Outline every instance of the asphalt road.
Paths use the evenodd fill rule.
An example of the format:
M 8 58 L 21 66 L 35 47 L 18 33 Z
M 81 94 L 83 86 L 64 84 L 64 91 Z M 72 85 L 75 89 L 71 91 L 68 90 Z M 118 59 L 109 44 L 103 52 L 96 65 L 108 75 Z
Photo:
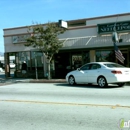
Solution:
M 111 86 L 102 89 L 95 85 L 91 86 L 83 85 L 69 86 L 68 84 L 56 83 L 55 84 L 49 83 L 16 83 L 4 86 L 0 86 L 0 130 L 119 130 L 118 126 L 121 122 L 121 118 L 128 122 L 130 119 L 130 86 L 121 87 Z

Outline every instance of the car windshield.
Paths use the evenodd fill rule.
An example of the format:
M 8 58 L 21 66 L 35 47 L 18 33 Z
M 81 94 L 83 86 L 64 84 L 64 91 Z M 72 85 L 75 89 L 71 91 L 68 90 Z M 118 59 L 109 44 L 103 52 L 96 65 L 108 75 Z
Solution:
M 110 68 L 125 68 L 125 67 L 119 64 L 113 63 L 115 64 L 111 63 L 112 64 L 108 63 L 105 63 L 104 65 Z

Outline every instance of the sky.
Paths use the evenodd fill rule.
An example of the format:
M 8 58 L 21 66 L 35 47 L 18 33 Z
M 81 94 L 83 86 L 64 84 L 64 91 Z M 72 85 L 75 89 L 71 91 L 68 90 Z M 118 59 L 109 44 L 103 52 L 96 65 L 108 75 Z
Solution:
M 62 20 L 66 21 L 73 20 L 88 18 L 103 16 L 110 15 L 126 13 L 130 13 L 130 0 L 0 0 L 0 52 L 4 52 L 4 46 L 3 29 L 10 28 L 26 26 L 32 25 L 34 23 L 39 23 L 43 24 L 49 22 L 57 22 L 62 19 Z

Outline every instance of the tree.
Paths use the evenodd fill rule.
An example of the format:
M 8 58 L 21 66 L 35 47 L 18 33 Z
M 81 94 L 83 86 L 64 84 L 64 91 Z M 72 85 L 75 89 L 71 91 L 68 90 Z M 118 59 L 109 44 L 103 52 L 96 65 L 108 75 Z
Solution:
M 42 24 L 38 24 L 31 26 L 28 27 L 28 33 L 31 34 L 30 37 L 27 38 L 27 44 L 26 42 L 25 46 L 31 46 L 35 48 L 36 48 L 42 52 L 43 52 L 46 57 L 48 65 L 48 79 L 50 79 L 51 78 L 50 73 L 50 63 L 54 55 L 54 54 L 58 53 L 60 48 L 63 46 L 63 42 L 62 42 L 58 39 L 58 35 L 59 35 L 65 32 L 67 30 L 64 28 L 59 27 L 57 23 L 52 23 L 48 22 L 44 27 Z

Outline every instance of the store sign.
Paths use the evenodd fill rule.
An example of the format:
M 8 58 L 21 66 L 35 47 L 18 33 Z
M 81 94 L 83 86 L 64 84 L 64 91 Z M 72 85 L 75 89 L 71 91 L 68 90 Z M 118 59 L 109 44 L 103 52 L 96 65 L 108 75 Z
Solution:
M 98 26 L 98 33 L 110 33 L 114 31 L 115 23 L 110 23 L 106 24 L 100 24 L 96 25 Z M 126 21 L 128 22 L 117 22 L 116 25 L 116 31 L 130 31 L 130 21 Z
M 60 20 L 59 21 L 59 26 L 64 28 L 68 28 L 68 23 L 66 21 Z
M 13 36 L 12 38 L 12 42 L 15 43 L 21 43 L 26 42 L 26 39 L 31 35 L 19 35 L 17 36 Z

